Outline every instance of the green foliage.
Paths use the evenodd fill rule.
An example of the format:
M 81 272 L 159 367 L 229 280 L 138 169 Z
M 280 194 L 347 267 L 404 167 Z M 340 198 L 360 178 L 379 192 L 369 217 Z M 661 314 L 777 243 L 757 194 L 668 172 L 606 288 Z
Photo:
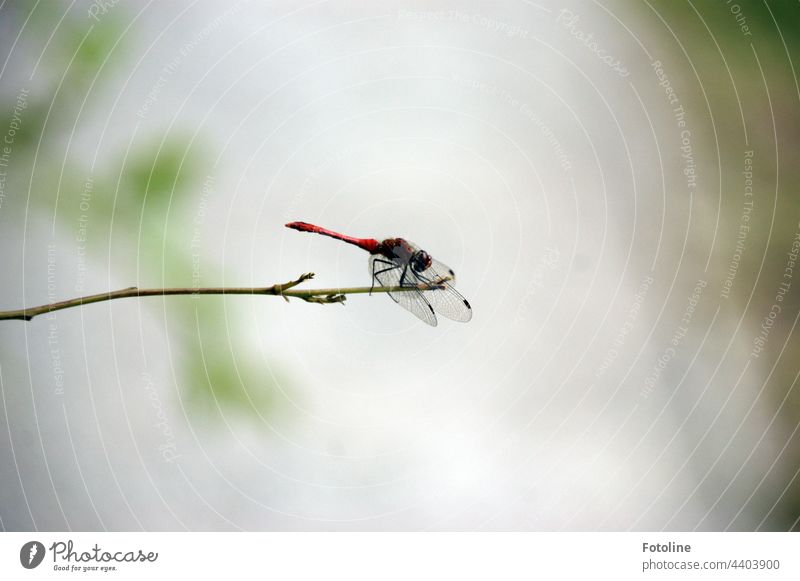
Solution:
M 202 137 L 194 139 L 186 128 L 138 137 L 129 150 L 101 152 L 100 163 L 89 171 L 86 153 L 70 146 L 66 161 L 63 156 L 67 139 L 79 141 L 82 128 L 105 120 L 101 96 L 125 63 L 130 37 L 122 27 L 126 17 L 122 4 L 105 13 L 98 23 L 81 10 L 71 10 L 62 21 L 63 12 L 50 6 L 19 3 L 11 12 L 20 20 L 15 29 L 28 20 L 21 42 L 35 45 L 41 56 L 36 73 L 35 92 L 31 90 L 14 146 L 13 171 L 9 171 L 9 186 L 24 192 L 30 186 L 35 209 L 48 220 L 55 216 L 57 228 L 83 247 L 88 260 L 107 265 L 111 246 L 122 259 L 112 261 L 121 276 L 140 283 L 151 280 L 153 286 L 190 286 L 193 281 L 191 240 L 192 224 L 208 158 Z M 253 356 L 252 346 L 236 340 L 237 309 L 223 310 L 223 300 L 216 297 L 177 297 L 169 299 L 169 327 L 183 354 L 183 398 L 198 411 L 214 412 L 217 408 L 241 410 L 254 419 L 274 413 L 276 386 L 272 367 Z M 17 95 L 6 91 L 0 112 L 0 120 L 7 128 Z M 203 283 L 220 279 L 214 264 L 203 262 Z M 88 223 L 86 240 L 78 241 L 83 222 Z M 44 40 L 52 35 L 43 53 Z M 32 177 L 34 154 L 37 168 Z M 224 334 L 230 326 L 231 336 Z
M 186 400 L 191 407 L 212 413 L 218 410 L 238 410 L 254 418 L 258 416 L 264 417 L 276 411 L 276 385 L 286 382 L 280 380 L 281 373 L 259 361 L 254 360 L 248 345 L 242 345 L 240 340 L 222 331 L 226 324 L 221 310 L 207 299 L 202 304 L 198 302 L 192 331 L 196 331 L 191 337 L 187 336 L 184 342 L 187 350 L 184 355 L 186 373 L 184 377 L 188 384 L 185 388 Z M 220 301 L 213 299 L 216 304 Z
M 123 176 L 123 186 L 130 195 L 133 203 L 138 206 L 157 206 L 157 211 L 164 211 L 167 205 L 181 202 L 180 197 L 190 195 L 199 184 L 202 177 L 201 169 L 205 161 L 197 147 L 190 147 L 188 138 L 180 135 L 169 135 L 162 139 L 154 139 L 138 147 L 128 159 L 123 160 L 126 166 Z

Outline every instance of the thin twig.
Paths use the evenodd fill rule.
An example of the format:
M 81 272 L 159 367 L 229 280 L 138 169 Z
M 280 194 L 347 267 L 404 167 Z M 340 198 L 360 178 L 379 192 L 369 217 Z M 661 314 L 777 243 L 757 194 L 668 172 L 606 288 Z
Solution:
M 314 273 L 305 273 L 296 280 L 267 287 L 230 287 L 142 289 L 131 287 L 115 291 L 76 298 L 44 305 L 16 310 L 0 311 L 0 320 L 20 320 L 29 321 L 35 316 L 59 310 L 100 302 L 123 298 L 157 296 L 188 295 L 255 295 L 282 296 L 287 302 L 290 297 L 318 304 L 343 303 L 348 294 L 382 293 L 391 292 L 405 292 L 417 290 L 428 290 L 439 288 L 436 284 L 428 286 L 363 287 L 333 289 L 321 289 L 295 290 L 294 287 L 314 277 Z

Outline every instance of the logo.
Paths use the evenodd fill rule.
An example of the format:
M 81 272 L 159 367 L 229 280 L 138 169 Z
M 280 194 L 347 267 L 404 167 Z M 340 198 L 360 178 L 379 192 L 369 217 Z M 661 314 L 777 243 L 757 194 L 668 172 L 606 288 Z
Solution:
M 20 561 L 23 567 L 27 569 L 34 569 L 41 563 L 45 555 L 45 548 L 43 544 L 37 541 L 30 541 L 23 545 L 20 551 Z

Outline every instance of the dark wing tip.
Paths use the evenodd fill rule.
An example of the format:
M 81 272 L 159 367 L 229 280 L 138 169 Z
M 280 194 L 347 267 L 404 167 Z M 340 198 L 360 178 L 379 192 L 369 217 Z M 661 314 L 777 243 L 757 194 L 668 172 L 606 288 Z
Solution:
M 432 316 L 432 320 L 425 320 L 425 322 L 429 324 L 431 326 L 437 326 L 438 322 L 435 312 L 433 308 L 429 303 L 428 305 L 427 304 L 428 308 L 429 309 Z

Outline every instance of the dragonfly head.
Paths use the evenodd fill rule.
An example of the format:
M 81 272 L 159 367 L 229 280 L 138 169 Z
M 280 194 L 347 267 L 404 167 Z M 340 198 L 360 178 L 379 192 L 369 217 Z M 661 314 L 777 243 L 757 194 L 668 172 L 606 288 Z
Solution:
M 432 260 L 429 254 L 423 250 L 417 250 L 411 257 L 409 262 L 413 271 L 417 273 L 421 273 L 427 270 L 432 265 Z

